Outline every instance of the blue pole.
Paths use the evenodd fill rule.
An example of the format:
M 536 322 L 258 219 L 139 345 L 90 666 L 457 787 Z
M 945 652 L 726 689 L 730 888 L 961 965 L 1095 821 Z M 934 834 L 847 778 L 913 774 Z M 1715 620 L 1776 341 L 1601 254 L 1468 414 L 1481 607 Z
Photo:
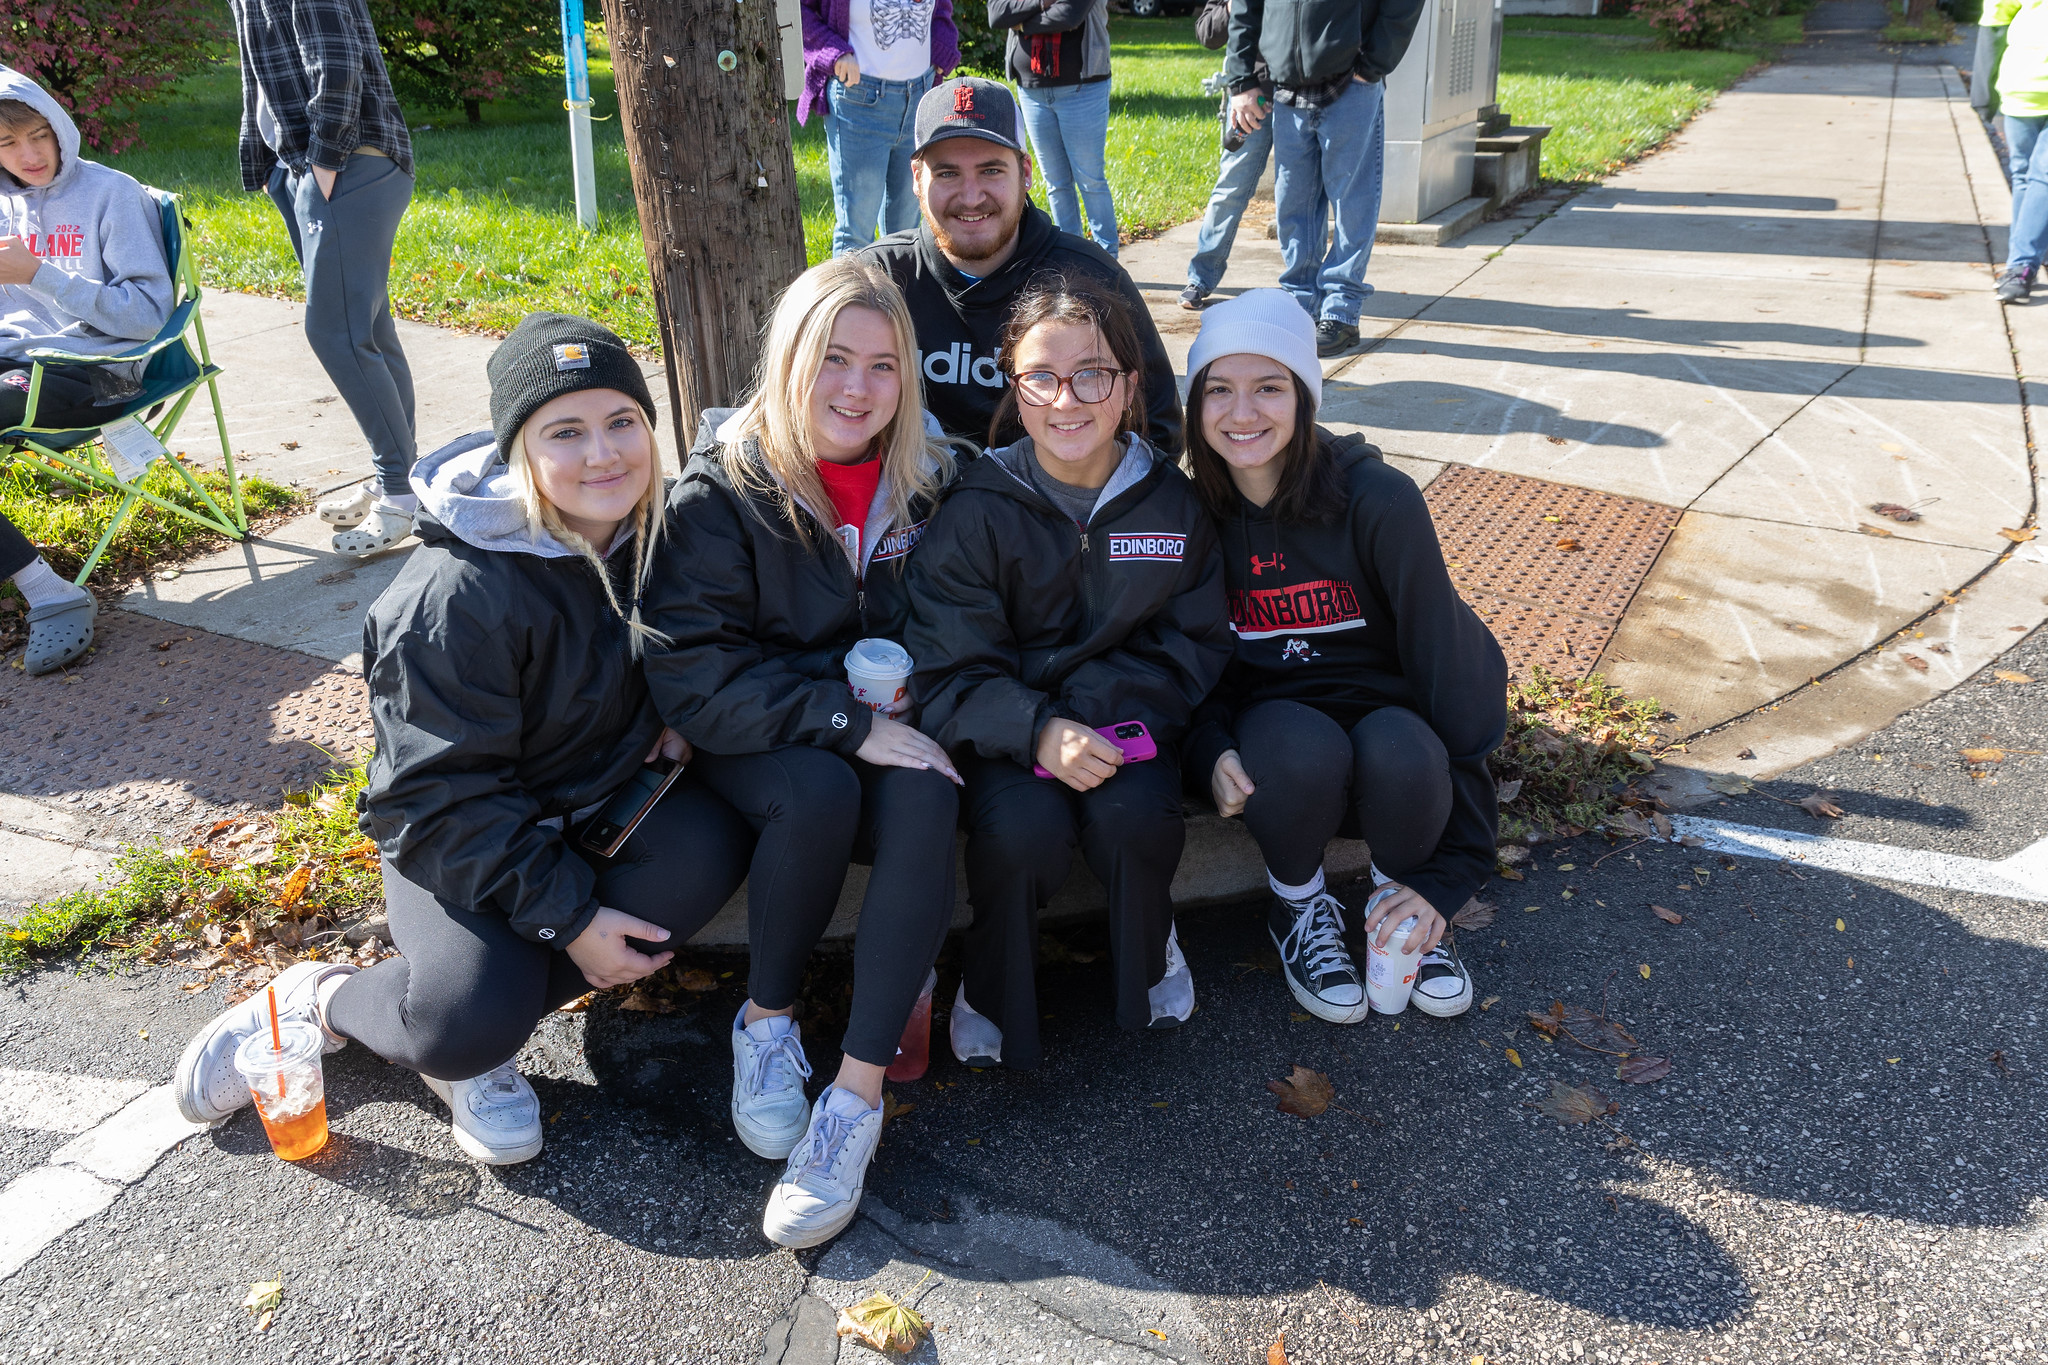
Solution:
M 569 113 L 576 213 L 580 227 L 593 231 L 597 225 L 588 74 L 583 0 L 560 0 L 566 87 L 565 107 Z

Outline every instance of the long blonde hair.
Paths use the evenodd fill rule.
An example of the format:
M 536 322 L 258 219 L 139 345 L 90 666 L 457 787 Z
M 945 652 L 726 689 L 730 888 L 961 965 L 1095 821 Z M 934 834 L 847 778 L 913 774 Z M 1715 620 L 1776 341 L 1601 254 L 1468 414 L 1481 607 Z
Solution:
M 897 412 L 882 434 L 882 473 L 890 528 L 905 526 L 913 500 L 936 495 L 956 468 L 951 442 L 927 435 L 915 330 L 903 294 L 885 272 L 852 256 L 841 256 L 807 270 L 789 285 L 779 300 L 767 330 L 752 391 L 734 419 L 739 438 L 724 443 L 723 466 L 737 491 L 764 495 L 778 502 L 798 537 L 807 543 L 811 537 L 797 508 L 829 509 L 830 500 L 819 472 L 809 409 L 834 325 L 844 309 L 863 306 L 889 319 L 903 376 Z
M 635 531 L 632 573 L 633 597 L 630 605 L 622 604 L 612 581 L 602 549 L 567 527 L 555 505 L 540 491 L 526 447 L 531 418 L 510 443 L 508 469 L 526 516 L 529 535 L 537 539 L 543 531 L 587 560 L 596 574 L 610 605 L 628 627 L 632 658 L 641 659 L 647 639 L 664 646 L 673 643 L 667 636 L 641 621 L 641 600 L 646 568 L 665 523 L 662 508 L 664 492 L 659 448 L 652 439 L 653 423 L 648 413 L 640 411 L 649 438 L 647 487 L 626 519 Z

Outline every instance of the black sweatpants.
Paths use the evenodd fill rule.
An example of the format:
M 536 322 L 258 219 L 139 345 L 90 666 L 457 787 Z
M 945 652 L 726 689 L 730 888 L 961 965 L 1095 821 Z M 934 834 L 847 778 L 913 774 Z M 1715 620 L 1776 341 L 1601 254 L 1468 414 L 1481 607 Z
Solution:
M 40 555 L 33 544 L 4 514 L 0 514 L 0 579 L 8 579 L 33 563 Z
M 119 409 L 98 409 L 93 406 L 93 388 L 86 371 L 69 371 L 61 366 L 46 367 L 37 420 L 39 427 L 93 426 Z M 31 371 L 27 368 L 3 369 L 9 362 L 0 359 L 0 431 L 20 425 L 26 412 Z M 39 555 L 34 546 L 12 522 L 0 514 L 0 579 L 8 579 L 34 562 Z
M 522 938 L 501 913 L 457 905 L 405 879 L 387 860 L 383 868 L 388 920 L 399 953 L 351 977 L 334 995 L 327 1022 L 335 1031 L 361 1042 L 395 1064 L 444 1080 L 470 1079 L 514 1057 L 545 1013 L 592 988 L 565 951 Z M 744 877 L 755 840 L 752 828 L 692 774 L 680 778 L 611 860 L 602 859 L 571 844 L 598 871 L 597 894 L 601 904 L 667 928 L 672 936 L 661 944 L 633 943 L 650 954 L 679 948 L 715 915 Z
M 965 942 L 964 983 L 968 1003 L 1002 1029 L 1004 1065 L 1025 1070 L 1042 1060 L 1035 979 L 1039 914 L 1067 878 L 1077 848 L 1108 892 L 1111 951 L 1116 984 L 1115 1018 L 1124 1029 L 1143 1029 L 1150 1025 L 1149 988 L 1164 977 L 1166 943 L 1173 924 L 1171 885 L 1186 840 L 1179 769 L 1164 751 L 1156 759 L 1127 764 L 1099 787 L 1083 793 L 1009 761 L 970 756 L 961 771 L 966 780 L 967 872 L 974 917 Z
M 1406 708 L 1384 707 L 1368 714 L 1349 729 L 1311 707 L 1295 701 L 1268 701 L 1248 707 L 1234 721 L 1239 754 L 1255 790 L 1246 803 L 1242 818 L 1259 845 L 1271 875 L 1290 886 L 1308 883 L 1322 866 L 1325 847 L 1337 835 L 1366 840 L 1378 869 L 1397 881 L 1429 860 L 1444 833 L 1453 800 L 1447 750 L 1423 717 Z
M 840 1050 L 860 1061 L 886 1066 L 892 1059 L 951 921 L 955 901 L 954 842 L 959 800 L 954 783 L 936 771 L 851 762 L 815 746 L 797 745 L 746 755 L 698 754 L 693 769 L 760 834 L 749 875 L 750 997 L 763 1009 L 778 1010 L 794 1005 L 810 957 L 829 924 L 851 860 L 872 866 L 856 934 L 853 1002 Z

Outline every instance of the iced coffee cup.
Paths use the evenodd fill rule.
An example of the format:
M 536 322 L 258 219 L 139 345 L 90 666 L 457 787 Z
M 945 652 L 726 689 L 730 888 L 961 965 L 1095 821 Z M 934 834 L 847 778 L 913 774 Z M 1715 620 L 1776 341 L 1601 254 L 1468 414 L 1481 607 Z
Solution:
M 908 680 L 913 668 L 911 656 L 899 645 L 887 639 L 869 638 L 858 641 L 847 653 L 845 664 L 850 691 L 856 699 L 878 713 L 895 718 L 909 707 Z
M 1405 1010 L 1410 1001 L 1422 950 L 1405 951 L 1404 946 L 1420 921 L 1415 916 L 1403 918 L 1388 937 L 1384 947 L 1379 942 L 1379 929 L 1375 928 L 1367 940 L 1366 992 L 1370 1007 L 1378 1013 L 1397 1014 Z M 1364 914 L 1369 917 L 1379 900 L 1398 888 L 1384 887 L 1368 900 Z
M 276 1156 L 294 1162 L 318 1153 L 326 1144 L 329 1136 L 325 1107 L 322 1062 L 324 1040 L 320 1030 L 308 1022 L 292 1021 L 278 1025 L 275 1041 L 271 1028 L 262 1028 L 245 1039 L 235 1053 L 235 1066 L 248 1086 Z

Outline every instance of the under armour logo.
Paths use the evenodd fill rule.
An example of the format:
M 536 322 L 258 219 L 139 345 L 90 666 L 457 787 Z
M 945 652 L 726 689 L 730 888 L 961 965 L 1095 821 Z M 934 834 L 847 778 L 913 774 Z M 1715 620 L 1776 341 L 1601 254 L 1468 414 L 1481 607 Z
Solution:
M 538 937 L 543 940 L 552 940 L 555 936 L 555 929 L 544 927 L 538 931 Z
M 840 730 L 847 728 L 849 722 L 847 716 L 843 713 L 835 713 L 831 718 L 831 723 L 834 728 Z
M 1251 572 L 1253 576 L 1261 576 L 1263 571 L 1269 569 L 1279 572 L 1285 572 L 1284 554 L 1276 551 L 1272 556 L 1263 559 L 1255 553 L 1250 556 Z
M 963 84 L 956 87 L 955 91 L 953 111 L 959 114 L 974 114 L 974 92 L 971 86 Z

